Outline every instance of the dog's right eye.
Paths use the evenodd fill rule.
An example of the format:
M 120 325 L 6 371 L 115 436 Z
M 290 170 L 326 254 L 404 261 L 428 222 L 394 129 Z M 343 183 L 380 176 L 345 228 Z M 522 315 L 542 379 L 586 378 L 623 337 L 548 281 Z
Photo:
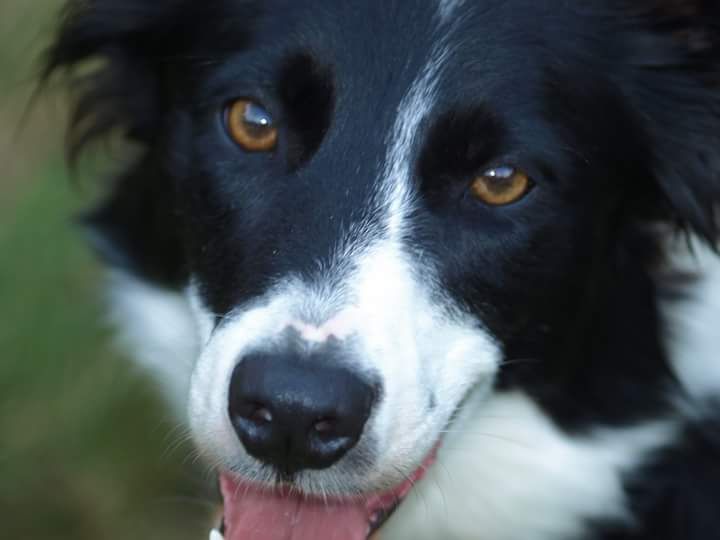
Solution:
M 225 120 L 228 133 L 233 140 L 245 150 L 249 152 L 268 152 L 274 150 L 278 141 L 278 130 L 270 113 L 260 105 L 248 99 L 239 99 L 230 103 L 226 111 Z

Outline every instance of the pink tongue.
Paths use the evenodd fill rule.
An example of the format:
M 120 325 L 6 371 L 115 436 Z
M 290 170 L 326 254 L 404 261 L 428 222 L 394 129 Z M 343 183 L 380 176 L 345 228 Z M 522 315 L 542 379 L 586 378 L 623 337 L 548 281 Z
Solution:
M 366 504 L 362 501 L 325 502 L 321 500 L 309 500 L 298 495 L 265 490 L 238 483 L 224 475 L 221 478 L 221 487 L 224 499 L 225 511 L 225 540 L 367 540 L 370 518 Z
M 422 465 L 401 484 L 386 492 L 373 494 L 365 499 L 326 500 L 309 498 L 287 490 L 272 490 L 236 480 L 227 474 L 221 474 L 220 485 L 224 502 L 225 540 L 367 540 L 371 522 L 378 512 L 388 512 L 400 501 L 405 498 L 416 482 L 423 478 L 427 470 L 436 461 L 437 445 L 426 458 Z

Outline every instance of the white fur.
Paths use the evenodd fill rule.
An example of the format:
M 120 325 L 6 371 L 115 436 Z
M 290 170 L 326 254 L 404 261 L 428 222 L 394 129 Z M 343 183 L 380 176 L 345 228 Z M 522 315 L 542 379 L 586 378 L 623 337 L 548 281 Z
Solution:
M 680 300 L 675 299 L 664 304 L 664 315 L 669 327 L 668 336 L 668 346 L 677 376 L 683 383 L 691 396 L 698 398 L 720 396 L 720 258 L 701 242 L 695 239 L 692 243 L 692 252 L 688 251 L 686 243 L 678 244 L 673 247 L 675 255 L 673 259 L 671 271 L 682 271 L 696 277 L 698 281 L 685 291 L 687 298 Z
M 198 328 L 187 301 L 183 295 L 152 286 L 125 273 L 114 271 L 109 276 L 109 290 L 112 322 L 119 330 L 117 339 L 122 347 L 132 353 L 135 360 L 156 380 L 174 409 L 180 414 L 185 414 L 190 378 L 194 363 L 200 350 Z
M 392 241 L 402 237 L 404 220 L 412 204 L 413 165 L 419 126 L 435 105 L 440 75 L 449 55 L 449 50 L 442 39 L 433 49 L 423 71 L 419 74 L 400 104 L 394 127 L 388 139 L 388 153 L 382 177 L 385 189 L 379 191 L 380 199 L 380 206 L 387 209 L 387 234 Z
M 375 245 L 360 263 L 358 275 L 354 277 L 353 294 L 362 315 L 357 332 L 362 348 L 361 356 L 367 367 L 381 375 L 385 398 L 373 417 L 372 431 L 379 444 L 380 461 L 369 480 L 380 485 L 382 478 L 398 481 L 397 470 L 408 475 L 421 462 L 437 440 L 439 432 L 449 419 L 462 398 L 475 383 L 487 388 L 494 378 L 500 359 L 500 353 L 494 342 L 472 319 L 431 297 L 433 280 L 431 269 L 416 273 L 392 241 Z M 428 409 L 432 393 L 437 404 L 433 410 Z M 424 282 L 420 283 L 415 275 L 424 276 Z
M 466 0 L 440 0 L 439 5 L 439 15 L 442 22 L 446 22 L 450 20 L 458 8 L 464 4 Z
M 587 519 L 604 519 L 630 521 L 622 485 L 622 475 L 641 463 L 647 454 L 672 438 L 675 432 L 673 424 L 660 422 L 626 429 L 597 430 L 587 436 L 572 438 L 558 430 L 531 400 L 521 393 L 497 394 L 488 401 L 482 397 L 469 401 L 449 433 L 439 453 L 438 461 L 401 506 L 383 531 L 383 537 L 394 540 L 561 540 L 580 537 Z
M 296 331 L 303 340 L 319 344 L 328 342 L 330 339 L 345 340 L 352 335 L 357 327 L 359 314 L 356 309 L 350 308 L 344 310 L 333 318 L 319 326 L 298 320 L 290 322 L 288 326 Z

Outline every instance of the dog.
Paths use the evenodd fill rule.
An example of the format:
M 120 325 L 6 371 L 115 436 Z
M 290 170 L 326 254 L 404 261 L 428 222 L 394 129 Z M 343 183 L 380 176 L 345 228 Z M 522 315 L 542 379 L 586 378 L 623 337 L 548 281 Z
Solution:
M 100 204 L 82 219 L 92 246 L 108 266 L 112 312 L 121 339 L 159 382 L 180 415 L 185 413 L 197 447 L 218 476 L 224 504 L 224 523 L 210 533 L 211 539 L 298 540 L 430 539 L 487 540 L 696 540 L 720 537 L 720 263 L 717 256 L 720 192 L 720 7 L 705 0 L 590 0 L 586 2 L 496 0 L 263 0 L 70 0 L 47 58 L 45 78 L 60 70 L 72 73 L 77 100 L 69 137 L 72 156 L 103 136 L 121 137 L 135 148 Z

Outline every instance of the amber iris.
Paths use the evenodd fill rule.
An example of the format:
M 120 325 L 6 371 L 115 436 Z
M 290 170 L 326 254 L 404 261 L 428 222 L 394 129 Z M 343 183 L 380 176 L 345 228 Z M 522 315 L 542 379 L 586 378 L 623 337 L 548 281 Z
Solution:
M 512 167 L 499 167 L 486 171 L 474 179 L 470 188 L 473 196 L 484 203 L 493 206 L 502 206 L 510 204 L 519 200 L 529 192 L 532 186 L 532 182 L 528 175 L 519 169 Z
M 277 146 L 278 138 L 278 131 L 269 112 L 260 105 L 248 99 L 238 99 L 228 106 L 226 117 L 227 130 L 232 139 L 245 150 L 249 152 L 270 152 Z

